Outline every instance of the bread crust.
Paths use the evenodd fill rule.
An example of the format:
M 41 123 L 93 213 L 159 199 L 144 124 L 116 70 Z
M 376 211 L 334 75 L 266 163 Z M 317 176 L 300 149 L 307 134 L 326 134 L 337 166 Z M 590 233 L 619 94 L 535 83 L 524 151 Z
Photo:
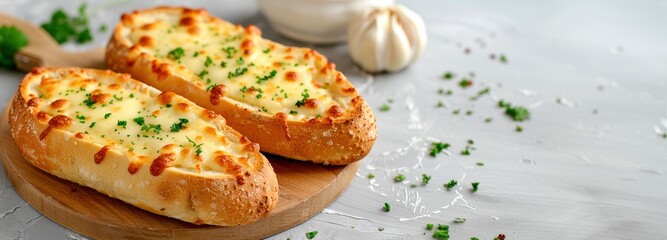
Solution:
M 324 56 L 312 50 L 304 48 L 292 48 L 297 51 L 314 53 L 317 66 L 330 66 L 330 73 L 337 77 L 336 81 L 351 87 L 354 95 L 347 109 L 338 116 L 320 119 L 296 120 L 281 118 L 277 115 L 272 115 L 258 111 L 251 106 L 223 96 L 217 104 L 211 104 L 210 93 L 204 87 L 194 84 L 178 72 L 184 70 L 176 65 L 164 62 L 149 54 L 140 52 L 127 38 L 123 37 L 123 32 L 129 31 L 133 18 L 140 15 L 163 14 L 180 15 L 184 12 L 202 14 L 213 21 L 224 22 L 209 15 L 207 11 L 173 7 L 158 7 L 156 8 L 137 11 L 123 15 L 122 19 L 116 27 L 107 47 L 106 56 L 107 66 L 116 71 L 130 74 L 135 78 L 163 91 L 173 91 L 191 100 L 201 106 L 215 111 L 227 119 L 227 124 L 260 145 L 263 152 L 279 155 L 294 159 L 334 165 L 344 165 L 360 160 L 369 153 L 377 136 L 375 118 L 371 109 L 361 96 L 353 88 L 342 73 L 334 69 L 333 64 L 329 64 Z
M 39 118 L 37 108 L 29 103 L 30 96 L 28 86 L 31 82 L 40 80 L 40 76 L 63 71 L 84 71 L 101 78 L 119 78 L 123 76 L 109 71 L 69 68 L 52 68 L 48 69 L 35 69 L 24 78 L 12 103 L 9 121 L 11 132 L 18 148 L 26 159 L 35 166 L 58 177 L 89 187 L 109 196 L 116 198 L 145 210 L 196 224 L 208 224 L 224 226 L 232 226 L 250 223 L 267 216 L 274 207 L 278 198 L 278 185 L 276 176 L 268 160 L 256 150 L 249 155 L 261 163 L 259 168 L 247 170 L 244 183 L 240 185 L 234 175 L 201 175 L 170 167 L 165 168 L 157 177 L 151 174 L 150 164 L 145 164 L 134 174 L 127 173 L 131 160 L 128 155 L 112 149 L 107 151 L 104 161 L 97 163 L 92 159 L 104 146 L 75 137 L 75 133 L 64 129 L 52 128 L 48 134 L 40 141 L 40 134 L 49 127 L 48 120 Z M 234 142 L 238 143 L 242 136 L 229 127 L 223 125 L 220 130 L 228 132 Z M 156 95 L 160 92 L 151 88 L 151 93 Z M 143 84 L 128 78 L 122 81 L 130 81 Z

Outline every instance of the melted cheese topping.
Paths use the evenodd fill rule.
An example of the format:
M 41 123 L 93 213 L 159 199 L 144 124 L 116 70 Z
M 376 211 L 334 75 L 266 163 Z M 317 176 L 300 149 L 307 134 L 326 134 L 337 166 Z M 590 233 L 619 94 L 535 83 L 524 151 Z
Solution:
M 188 172 L 212 175 L 223 173 L 232 174 L 239 174 L 239 170 L 253 164 L 246 159 L 254 159 L 246 146 L 254 143 L 241 144 L 233 142 L 219 127 L 225 123 L 220 117 L 207 110 L 202 109 L 185 99 L 172 93 L 164 93 L 160 96 L 158 91 L 138 82 L 127 80 L 119 81 L 120 74 L 101 77 L 89 75 L 86 71 L 64 71 L 56 74 L 48 73 L 41 76 L 41 81 L 33 81 L 27 86 L 29 97 L 28 105 L 36 108 L 34 112 L 41 121 L 45 121 L 44 112 L 51 119 L 56 116 L 65 116 L 71 119 L 72 124 L 59 129 L 70 132 L 73 136 L 108 148 L 126 154 L 133 163 L 127 168 L 132 174 L 131 168 L 150 167 L 152 174 L 154 165 L 164 165 L 156 167 L 174 167 Z M 98 153 L 95 157 L 95 162 L 102 161 L 107 150 L 100 150 L 105 151 L 98 160 Z M 173 159 L 157 159 L 173 153 Z M 245 161 L 230 162 L 229 159 L 245 159 Z
M 272 115 L 283 112 L 289 119 L 308 119 L 340 116 L 343 110 L 348 108 L 351 100 L 356 94 L 354 89 L 335 68 L 334 64 L 329 64 L 323 56 L 313 50 L 287 47 L 261 38 L 259 30 L 253 26 L 245 28 L 212 18 L 207 14 L 197 11 L 193 13 L 184 13 L 180 16 L 175 14 L 137 14 L 132 19 L 132 27 L 124 32 L 126 38 L 143 53 L 147 53 L 162 61 L 182 66 L 186 71 L 182 77 L 209 91 L 220 84 L 225 86 L 224 97 L 231 99 L 244 107 L 251 107 L 258 111 Z

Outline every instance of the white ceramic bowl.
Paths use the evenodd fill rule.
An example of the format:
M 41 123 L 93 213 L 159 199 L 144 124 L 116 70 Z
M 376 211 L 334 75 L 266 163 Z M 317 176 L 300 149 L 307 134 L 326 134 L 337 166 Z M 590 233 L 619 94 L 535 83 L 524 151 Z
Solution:
M 394 0 L 258 0 L 260 8 L 274 29 L 281 34 L 299 41 L 322 44 L 340 43 L 346 41 L 347 28 L 351 20 L 364 9 L 371 6 L 382 6 L 392 4 Z

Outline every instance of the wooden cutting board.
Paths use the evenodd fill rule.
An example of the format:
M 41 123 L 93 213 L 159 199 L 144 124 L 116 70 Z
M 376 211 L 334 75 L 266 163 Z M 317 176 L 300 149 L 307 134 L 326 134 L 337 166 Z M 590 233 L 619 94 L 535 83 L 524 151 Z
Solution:
M 257 239 L 267 237 L 290 228 L 309 219 L 331 203 L 349 184 L 357 171 L 359 162 L 344 166 L 326 166 L 291 160 L 269 155 L 267 157 L 276 172 L 280 188 L 280 197 L 276 207 L 268 217 L 251 224 L 233 227 L 200 226 L 158 215 L 145 211 L 99 193 L 92 189 L 53 176 L 31 165 L 17 149 L 10 132 L 8 124 L 8 107 L 6 107 L 0 120 L 0 147 L 2 148 L 4 168 L 15 189 L 30 205 L 50 219 L 72 230 L 97 239 Z

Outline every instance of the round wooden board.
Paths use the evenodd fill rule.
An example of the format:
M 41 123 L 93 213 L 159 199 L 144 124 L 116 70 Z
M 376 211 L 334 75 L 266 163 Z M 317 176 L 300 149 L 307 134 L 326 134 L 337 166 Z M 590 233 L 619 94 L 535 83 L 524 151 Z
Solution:
M 357 171 L 359 162 L 344 166 L 326 166 L 281 158 L 276 156 L 267 155 L 277 175 L 280 188 L 280 198 L 275 208 L 268 217 L 251 224 L 232 227 L 222 227 L 206 225 L 200 226 L 158 215 L 148 212 L 102 194 L 92 189 L 55 177 L 33 166 L 24 158 L 16 147 L 8 126 L 8 106 L 4 110 L 0 124 L 0 142 L 4 156 L 4 166 L 7 174 L 15 189 L 30 205 L 50 219 L 72 230 L 97 239 L 257 239 L 267 237 L 290 228 L 309 219 L 331 203 L 349 184 Z

